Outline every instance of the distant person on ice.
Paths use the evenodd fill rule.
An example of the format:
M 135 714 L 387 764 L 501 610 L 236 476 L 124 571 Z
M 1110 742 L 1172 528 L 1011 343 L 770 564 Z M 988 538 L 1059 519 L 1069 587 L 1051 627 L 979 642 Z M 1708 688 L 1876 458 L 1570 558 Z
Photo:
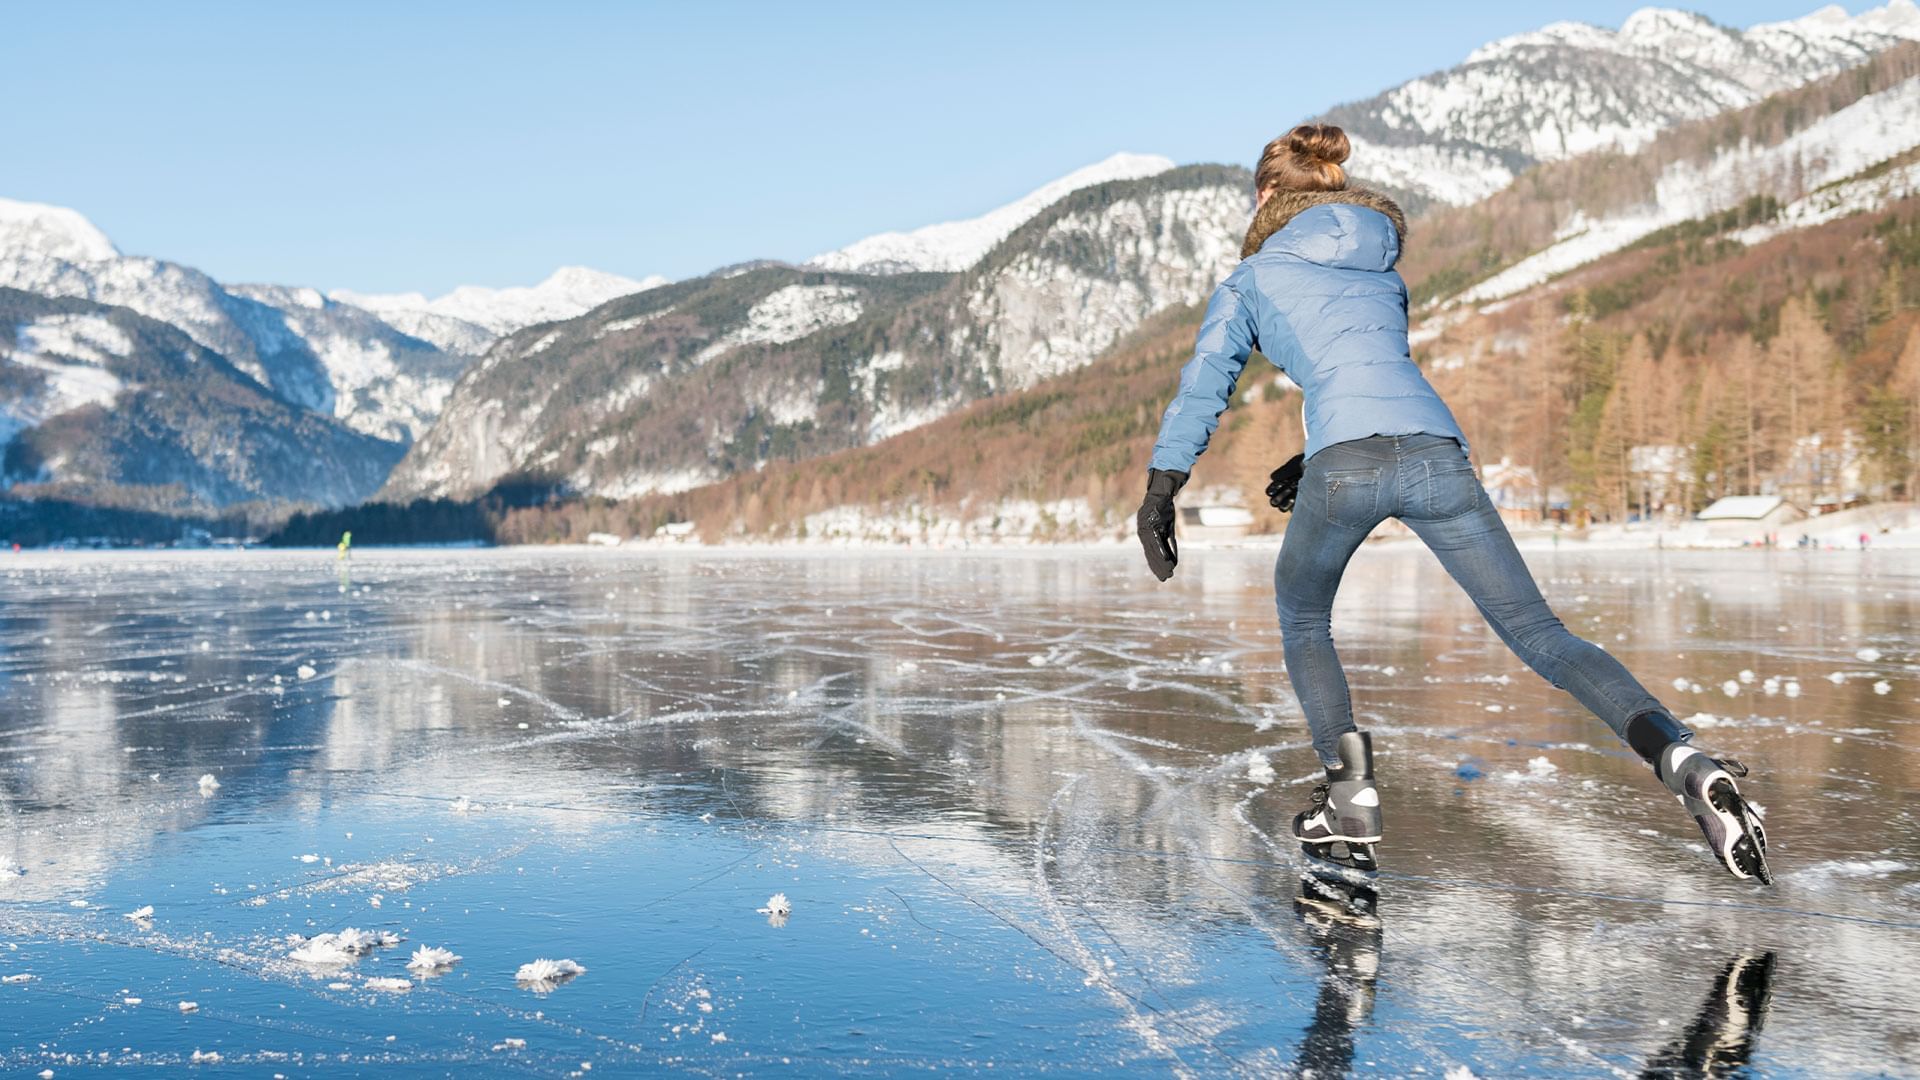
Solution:
M 1691 746 L 1689 732 L 1612 655 L 1570 633 L 1548 607 L 1468 460 L 1466 435 L 1409 355 L 1406 286 L 1394 268 L 1407 230 L 1401 209 L 1379 193 L 1349 188 L 1341 164 L 1350 154 L 1349 140 L 1338 126 L 1305 124 L 1266 145 L 1256 172 L 1257 207 L 1236 267 L 1214 293 L 1156 443 L 1137 527 L 1152 573 L 1167 581 L 1177 564 L 1173 502 L 1217 426 L 1250 353 L 1257 348 L 1303 390 L 1306 451 L 1277 471 L 1268 493 L 1278 508 L 1294 512 L 1275 571 L 1276 598 L 1288 673 L 1327 775 L 1292 826 L 1309 855 L 1364 872 L 1372 870 L 1382 825 L 1368 733 L 1356 730 L 1347 683 L 1330 634 L 1331 608 L 1346 565 L 1367 535 L 1387 517 L 1399 518 L 1427 544 L 1508 646 L 1540 676 L 1571 693 L 1639 754 L 1700 825 L 1715 855 L 1736 877 L 1770 881 L 1764 832 L 1733 781 L 1747 771 L 1731 759 L 1715 760 Z

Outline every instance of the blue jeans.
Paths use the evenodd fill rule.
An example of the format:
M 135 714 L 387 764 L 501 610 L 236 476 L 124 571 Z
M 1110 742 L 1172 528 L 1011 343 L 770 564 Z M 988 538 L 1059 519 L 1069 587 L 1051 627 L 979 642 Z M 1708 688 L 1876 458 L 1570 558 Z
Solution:
M 1310 724 L 1314 748 L 1324 765 L 1338 766 L 1338 736 L 1355 728 L 1348 685 L 1330 633 L 1331 608 L 1346 565 L 1369 532 L 1388 516 L 1400 519 L 1424 541 L 1510 649 L 1535 672 L 1572 695 L 1623 738 L 1628 719 L 1663 706 L 1614 656 L 1569 632 L 1548 606 L 1459 444 L 1448 437 L 1381 436 L 1335 444 L 1307 461 L 1276 569 L 1276 597 L 1288 675 Z

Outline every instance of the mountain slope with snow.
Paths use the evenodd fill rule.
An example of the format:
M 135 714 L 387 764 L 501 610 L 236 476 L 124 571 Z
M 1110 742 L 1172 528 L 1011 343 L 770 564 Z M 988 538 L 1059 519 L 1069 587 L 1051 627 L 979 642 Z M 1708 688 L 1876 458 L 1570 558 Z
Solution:
M 1333 109 L 1321 119 L 1345 126 L 1355 145 L 1349 168 L 1364 181 L 1454 206 L 1472 203 L 1505 187 L 1529 166 L 1607 148 L 1635 151 L 1668 127 L 1750 105 L 1763 98 L 1851 67 L 1903 41 L 1920 40 L 1920 10 L 1912 0 L 1893 0 L 1855 17 L 1831 6 L 1799 19 L 1736 30 L 1687 12 L 1651 7 L 1633 13 L 1617 31 L 1569 21 L 1491 42 L 1456 67 L 1404 83 L 1373 98 Z
M 379 439 L 283 400 L 180 330 L 121 307 L 109 307 L 78 298 L 46 297 L 0 287 L 0 489 L 13 496 L 162 512 L 203 512 L 241 502 L 276 501 L 336 506 L 356 503 L 377 488 L 402 452 L 401 444 Z
M 1062 198 L 1081 189 L 1114 180 L 1136 179 L 1163 173 L 1175 167 L 1175 162 L 1163 157 L 1122 152 L 1065 175 L 1004 206 L 973 219 L 929 225 L 907 232 L 888 232 L 865 238 L 843 249 L 813 257 L 807 264 L 825 269 L 865 273 L 891 273 L 917 271 L 957 272 L 970 267 L 1013 231 Z
M 1195 166 L 1075 190 L 1017 228 L 964 273 L 855 274 L 772 265 L 678 283 L 612 302 L 576 320 L 531 328 L 502 339 L 460 383 L 434 427 L 414 445 L 382 497 L 473 496 L 510 477 L 539 477 L 566 491 L 620 498 L 697 486 L 780 459 L 809 457 L 882 439 L 944 415 L 974 400 L 1081 367 L 1160 310 L 1199 302 L 1232 266 L 1251 206 L 1249 173 L 1218 166 Z
M 470 355 L 452 354 L 361 309 L 328 300 L 315 290 L 272 286 L 225 286 L 196 269 L 160 259 L 122 255 L 99 229 L 70 209 L 0 199 L 0 285 L 48 297 L 73 297 L 126 308 L 178 328 L 199 345 L 216 352 L 287 403 L 333 417 L 372 436 L 403 444 L 424 430 Z M 482 349 L 492 336 L 481 335 L 472 343 Z
M 1481 304 L 1532 288 L 1661 231 L 1736 211 L 1754 218 L 1751 239 L 1899 199 L 1910 186 L 1911 166 L 1899 164 L 1920 147 L 1920 43 L 1906 43 L 1878 54 L 1859 67 L 1706 121 L 1673 127 L 1635 153 L 1601 152 L 1540 167 L 1521 184 L 1470 207 L 1437 209 L 1425 217 L 1401 267 L 1417 303 Z

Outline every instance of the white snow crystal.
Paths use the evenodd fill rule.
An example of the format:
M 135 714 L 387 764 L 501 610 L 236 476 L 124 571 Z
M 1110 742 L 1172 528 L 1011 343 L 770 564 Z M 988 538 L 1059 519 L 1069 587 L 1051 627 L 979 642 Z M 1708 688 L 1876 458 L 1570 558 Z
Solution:
M 370 989 L 394 992 L 403 992 L 411 990 L 413 985 L 409 979 L 394 977 L 373 977 L 365 979 L 363 985 Z
M 451 967 L 462 958 L 447 949 L 429 946 L 423 946 L 416 949 L 407 965 L 409 969 L 425 972 L 440 971 Z
M 315 677 L 317 673 L 316 669 L 310 665 L 302 664 L 297 668 L 296 673 L 301 680 L 309 680 Z
M 219 1052 L 213 1051 L 203 1052 L 195 1048 L 190 1057 L 191 1063 L 218 1063 L 222 1060 Z
M 1721 689 L 1726 696 L 1730 697 L 1736 697 L 1740 692 L 1740 683 L 1732 678 L 1723 682 Z
M 524 1049 L 527 1044 L 524 1038 L 508 1037 L 492 1047 L 492 1050 L 497 1051 L 505 1049 Z
M 1892 688 L 1891 683 L 1886 680 L 1879 680 L 1874 683 L 1872 688 L 1877 695 L 1885 695 L 1890 693 Z
M 150 905 L 145 905 L 133 911 L 125 913 L 124 917 L 128 919 L 138 921 L 149 920 L 153 917 L 155 909 Z
M 1247 779 L 1257 785 L 1265 786 L 1275 781 L 1276 775 L 1268 758 L 1264 755 L 1253 751 L 1249 756 L 1249 760 L 1246 772 Z
M 17 973 L 3 976 L 0 976 L 0 983 L 11 984 L 15 984 L 24 983 L 32 980 L 34 976 L 28 973 Z
M 215 776 L 211 773 L 200 776 L 198 783 L 198 787 L 202 794 L 209 794 L 218 789 L 221 785 Z
M 392 931 L 379 931 L 369 932 L 349 927 L 336 933 L 327 932 L 305 940 L 290 953 L 290 958 L 299 962 L 321 966 L 330 966 L 343 964 L 378 947 L 388 947 L 399 944 L 403 939 Z
M 1047 657 L 1042 654 L 1036 654 L 1029 657 L 1027 662 L 1032 666 L 1037 667 L 1044 667 L 1048 662 Z
M 298 962 L 318 966 L 336 966 L 345 964 L 353 960 L 353 954 L 339 944 L 336 935 L 323 934 L 290 951 L 290 958 Z
M 1674 690 L 1684 692 L 1689 688 L 1689 680 L 1684 677 L 1676 677 L 1671 684 Z
M 1744 669 L 1738 673 L 1738 678 L 1741 683 L 1750 685 L 1756 680 L 1756 674 L 1750 669 Z
M 1864 647 L 1856 651 L 1855 655 L 1857 659 L 1868 663 L 1879 661 L 1883 655 L 1881 651 L 1875 648 L 1869 647 Z
M 185 1013 L 197 1012 L 199 1008 L 198 1002 L 188 1001 L 183 1001 L 178 1004 L 178 1008 L 180 1012 Z
M 1788 697 L 1793 698 L 1800 696 L 1801 692 L 1800 684 L 1796 681 L 1788 681 L 1784 686 L 1784 692 Z
M 527 988 L 537 990 L 547 990 L 587 971 L 584 967 L 569 959 L 554 960 L 542 958 L 522 965 L 516 973 L 515 980 Z
M 1694 729 L 1706 729 L 1721 726 L 1725 721 L 1711 713 L 1699 712 L 1686 718 L 1683 722 L 1685 726 Z
M 1532 776 L 1542 778 L 1551 777 L 1559 771 L 1557 765 L 1549 759 L 1540 755 L 1529 760 L 1528 765 L 1528 771 Z
M 714 1032 L 711 1037 L 712 1043 L 724 1043 L 728 1041 L 727 1035 L 723 1032 Z
M 1477 1080 L 1476 1074 L 1467 1066 L 1462 1065 L 1449 1068 L 1444 1075 L 1444 1080 Z
M 783 892 L 773 894 L 767 901 L 765 906 L 756 910 L 760 913 L 781 917 L 785 917 L 791 914 L 791 905 L 787 896 Z
M 0 878 L 12 876 L 24 875 L 26 871 L 8 855 L 0 854 Z
M 1846 673 L 1842 671 L 1836 671 L 1829 674 L 1827 677 L 1829 681 L 1836 685 L 1840 685 L 1844 683 L 1847 677 Z

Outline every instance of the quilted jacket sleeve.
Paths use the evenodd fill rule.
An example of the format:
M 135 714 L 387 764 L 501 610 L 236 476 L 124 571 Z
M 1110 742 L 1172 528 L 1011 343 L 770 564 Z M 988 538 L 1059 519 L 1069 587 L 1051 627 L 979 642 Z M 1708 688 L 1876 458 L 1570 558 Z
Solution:
M 1190 473 L 1198 456 L 1203 453 L 1227 406 L 1250 354 L 1257 346 L 1255 320 L 1248 300 L 1240 293 L 1241 273 L 1229 276 L 1214 292 L 1198 334 L 1193 358 L 1182 368 L 1178 391 L 1165 411 L 1150 468 Z

